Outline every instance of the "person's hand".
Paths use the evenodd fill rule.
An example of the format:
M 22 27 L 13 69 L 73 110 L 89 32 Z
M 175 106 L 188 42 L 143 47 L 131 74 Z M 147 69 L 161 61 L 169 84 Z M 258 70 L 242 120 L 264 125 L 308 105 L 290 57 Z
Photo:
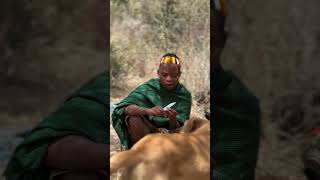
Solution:
M 147 115 L 152 116 L 163 116 L 163 118 L 166 114 L 164 109 L 160 106 L 153 106 L 155 107 L 146 110 Z
M 168 117 L 171 122 L 176 122 L 176 117 L 177 113 L 174 109 L 170 108 L 169 109 L 165 111 L 167 117 Z
M 165 111 L 166 115 L 169 119 L 170 129 L 175 129 L 179 127 L 179 123 L 177 121 L 177 117 L 176 119 L 177 113 L 174 109 L 170 108 L 169 109 Z

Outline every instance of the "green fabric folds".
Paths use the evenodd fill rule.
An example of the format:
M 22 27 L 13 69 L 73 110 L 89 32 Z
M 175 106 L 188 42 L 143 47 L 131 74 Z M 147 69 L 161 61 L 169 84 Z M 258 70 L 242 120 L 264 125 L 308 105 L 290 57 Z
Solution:
M 66 100 L 58 109 L 47 117 L 41 122 L 31 131 L 20 145 L 18 145 L 8 164 L 4 173 L 7 180 L 44 180 L 49 179 L 49 168 L 45 166 L 44 159 L 46 155 L 48 146 L 54 139 L 73 134 L 83 136 L 88 138 L 95 142 L 100 143 L 109 144 L 109 133 L 108 128 L 109 120 L 109 74 L 105 72 L 96 77 L 86 84 L 69 97 Z
M 211 106 L 213 114 L 213 118 L 214 123 L 212 123 L 213 129 L 211 136 L 212 146 L 211 151 L 212 159 L 214 159 L 214 164 L 212 172 L 212 176 L 214 180 L 254 180 L 255 176 L 255 170 L 257 159 L 260 135 L 260 114 L 259 101 L 233 73 L 224 71 L 220 66 L 214 72 L 213 77 L 214 79 L 211 91 L 213 91 L 212 104 Z
M 128 137 L 127 127 L 124 120 L 126 116 L 124 113 L 126 106 L 133 104 L 140 106 L 140 107 L 151 108 L 158 105 L 164 107 L 170 103 L 177 102 L 172 108 L 177 111 L 177 118 L 178 122 L 182 125 L 185 120 L 189 119 L 191 108 L 191 94 L 183 85 L 179 84 L 175 90 L 169 91 L 162 87 L 159 79 L 152 79 L 147 82 L 141 85 L 131 92 L 125 99 L 120 102 L 114 110 L 112 116 L 112 121 L 113 126 L 117 133 L 119 137 L 122 147 L 126 149 L 131 147 Z M 162 127 L 167 127 L 169 124 L 168 118 L 158 117 L 154 117 L 151 119 L 156 124 Z

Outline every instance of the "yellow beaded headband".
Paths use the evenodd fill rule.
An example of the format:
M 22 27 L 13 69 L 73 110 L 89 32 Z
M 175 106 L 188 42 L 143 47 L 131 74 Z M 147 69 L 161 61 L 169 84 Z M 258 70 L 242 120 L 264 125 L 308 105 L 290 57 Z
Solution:
M 161 64 L 175 64 L 180 65 L 180 63 L 179 59 L 176 55 L 172 54 L 168 54 L 164 55 L 161 59 L 160 65 Z

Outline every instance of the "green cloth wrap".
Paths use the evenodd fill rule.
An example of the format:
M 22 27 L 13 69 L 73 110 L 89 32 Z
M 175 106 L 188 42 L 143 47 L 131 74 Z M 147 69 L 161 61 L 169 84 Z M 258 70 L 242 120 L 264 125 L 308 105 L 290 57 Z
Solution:
M 212 143 L 211 154 L 215 162 L 212 172 L 212 179 L 217 180 L 254 180 L 255 176 L 255 170 L 257 159 L 260 135 L 260 114 L 259 101 L 233 73 L 224 71 L 219 65 L 214 71 L 213 77 L 214 79 L 212 91 L 213 91 L 212 104 L 213 120 L 214 120 L 211 138 Z
M 172 108 L 177 111 L 177 121 L 182 125 L 185 120 L 189 119 L 191 108 L 191 94 L 183 85 L 179 84 L 176 89 L 171 91 L 167 90 L 161 86 L 160 80 L 158 79 L 152 79 L 145 83 L 141 85 L 131 92 L 125 99 L 118 103 L 112 114 L 112 122 L 113 126 L 119 137 L 122 147 L 126 149 L 131 147 L 128 136 L 128 132 L 127 127 L 125 123 L 125 107 L 129 105 L 134 104 L 141 107 L 147 108 L 151 108 L 158 105 L 159 106 L 164 107 L 170 103 L 177 102 Z M 169 125 L 169 121 L 168 118 L 160 117 L 153 117 L 152 119 L 154 123 L 162 127 L 165 127 Z
M 18 145 L 8 164 L 4 173 L 7 180 L 49 180 L 50 170 L 44 162 L 49 144 L 56 139 L 68 135 L 78 135 L 86 137 L 97 143 L 109 144 L 109 137 L 110 137 L 108 129 L 109 119 L 109 74 L 105 72 L 96 77 L 86 84 L 84 85 L 72 95 L 55 111 L 38 124 L 27 136 L 22 143 Z

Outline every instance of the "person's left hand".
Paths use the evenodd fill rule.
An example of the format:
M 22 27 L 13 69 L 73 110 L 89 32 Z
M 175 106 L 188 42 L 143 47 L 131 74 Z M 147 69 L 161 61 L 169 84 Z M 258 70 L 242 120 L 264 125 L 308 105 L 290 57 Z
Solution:
M 179 126 L 177 120 L 176 115 L 177 117 L 177 113 L 174 109 L 170 108 L 169 109 L 165 111 L 166 115 L 169 119 L 170 123 L 169 121 L 171 129 L 177 128 Z
M 171 121 L 176 121 L 176 117 L 177 113 L 174 109 L 170 108 L 165 111 L 166 115 L 169 119 Z

